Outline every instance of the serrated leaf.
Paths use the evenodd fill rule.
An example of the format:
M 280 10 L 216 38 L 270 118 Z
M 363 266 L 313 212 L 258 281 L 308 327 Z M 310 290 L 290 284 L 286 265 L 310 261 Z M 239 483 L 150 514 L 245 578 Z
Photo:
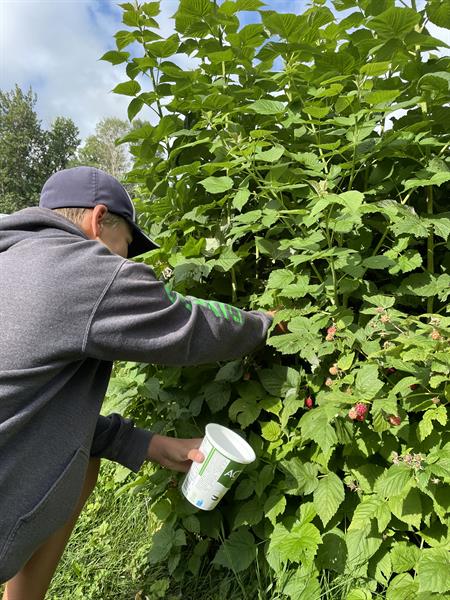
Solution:
M 222 193 L 229 190 L 233 187 L 233 181 L 230 177 L 224 176 L 219 177 L 211 176 L 205 179 L 204 179 L 199 182 L 205 189 L 208 193 L 215 194 Z
M 411 488 L 408 492 L 404 491 L 402 494 L 393 496 L 389 498 L 388 503 L 390 509 L 395 516 L 402 521 L 419 529 L 422 517 L 422 506 L 420 492 L 415 488 Z
M 416 600 L 418 596 L 418 584 L 409 573 L 403 573 L 396 576 L 389 584 L 386 595 L 386 600 Z
M 395 572 L 400 573 L 409 571 L 417 568 L 417 563 L 420 557 L 421 553 L 420 549 L 415 545 L 405 542 L 396 542 L 390 552 L 393 570 Z
M 267 288 L 272 289 L 282 289 L 293 281 L 295 278 L 294 274 L 290 270 L 284 269 L 278 269 L 271 272 L 269 276 L 267 284 Z
M 219 258 L 208 261 L 208 264 L 213 264 L 215 268 L 220 268 L 218 269 L 224 272 L 227 272 L 231 269 L 241 260 L 240 257 L 235 254 L 231 247 L 227 246 L 222 251 Z
M 355 384 L 356 391 L 359 397 L 364 400 L 368 400 L 374 398 L 378 392 L 383 386 L 383 382 L 378 379 L 378 368 L 376 365 L 368 364 L 360 368 L 357 373 Z
M 408 32 L 413 31 L 416 25 L 420 21 L 420 16 L 417 12 L 410 8 L 392 7 L 378 15 L 369 21 L 369 25 L 374 29 L 381 38 L 388 39 L 402 39 Z
M 250 190 L 247 188 L 242 188 L 237 191 L 237 192 L 233 198 L 232 203 L 232 204 L 237 210 L 241 211 L 247 202 L 250 196 Z
M 352 518 L 349 529 L 363 529 L 370 533 L 371 527 L 371 519 L 376 519 L 378 523 L 378 529 L 379 533 L 383 533 L 391 518 L 391 513 L 386 504 L 385 500 L 374 495 L 364 496 L 361 502 L 357 506 Z
M 311 410 L 300 418 L 300 427 L 303 435 L 308 439 L 312 439 L 317 442 L 317 443 L 324 452 L 328 452 L 337 442 L 336 432 L 330 423 L 327 414 L 320 406 Z
M 211 382 L 202 389 L 205 399 L 210 409 L 213 414 L 219 411 L 227 405 L 230 399 L 231 393 L 231 388 L 229 384 L 219 381 Z
M 418 429 L 419 438 L 422 442 L 426 438 L 432 433 L 433 429 L 433 421 L 437 421 L 444 426 L 447 424 L 447 411 L 444 405 L 434 406 L 424 412 L 422 419 L 419 424 Z
M 450 5 L 448 0 L 430 0 L 427 2 L 426 9 L 427 15 L 430 21 L 435 25 L 445 28 L 450 29 Z
M 280 146 L 275 146 L 267 150 L 261 151 L 255 154 L 255 159 L 268 162 L 275 162 L 279 160 L 284 153 L 284 147 Z
M 244 528 L 242 528 L 237 531 L 232 532 L 229 537 L 221 545 L 213 561 L 213 564 L 218 564 L 235 572 L 239 572 L 248 568 L 256 557 L 257 549 L 253 535 Z
M 345 496 L 343 484 L 337 475 L 331 472 L 319 479 L 319 483 L 314 492 L 314 504 L 317 512 L 324 526 L 324 528 L 336 513 Z
M 376 482 L 374 489 L 380 496 L 387 497 L 397 496 L 404 493 L 412 478 L 412 473 L 411 468 L 404 464 L 400 464 L 396 465 L 393 465 L 386 471 L 382 475 Z
M 263 508 L 261 505 L 259 498 L 255 498 L 243 504 L 239 509 L 234 519 L 233 525 L 235 529 L 236 528 L 242 525 L 256 525 L 262 519 L 263 515 Z
M 286 499 L 284 495 L 276 494 L 272 494 L 266 501 L 264 505 L 264 511 L 265 515 L 270 521 L 275 526 L 277 516 L 284 514 L 286 506 Z
M 280 467 L 288 476 L 283 485 L 284 488 L 288 494 L 300 494 L 307 495 L 314 492 L 317 487 L 319 482 L 317 477 L 318 471 L 318 467 L 310 462 L 302 462 L 299 458 L 295 457 L 289 460 L 282 461 Z
M 285 111 L 285 106 L 282 102 L 270 100 L 260 99 L 249 105 L 250 109 L 258 114 L 268 115 L 272 115 L 279 114 Z
M 311 559 L 316 553 L 318 545 L 321 541 L 321 537 L 318 529 L 310 523 L 302 523 L 296 522 L 289 531 L 283 524 L 276 524 L 270 539 L 268 553 L 270 554 L 274 552 L 279 555 L 282 562 L 286 562 L 290 561 L 299 563 L 307 558 Z
M 425 592 L 444 593 L 450 591 L 450 555 L 447 549 L 443 548 L 424 548 L 421 553 L 418 564 L 418 570 L 419 592 Z
M 355 530 L 346 531 L 345 539 L 348 553 L 347 558 L 346 571 L 353 577 L 365 577 L 367 573 L 368 562 L 369 558 L 373 556 L 380 546 L 383 540 L 381 536 L 374 536 L 369 534 L 363 530 Z
M 370 62 L 362 66 L 360 70 L 361 73 L 370 76 L 377 76 L 385 74 L 389 71 L 391 65 L 390 61 L 383 61 L 381 62 Z
M 275 441 L 281 437 L 281 429 L 279 424 L 275 421 L 263 422 L 260 421 L 261 430 L 261 434 L 263 438 L 269 441 Z
M 401 93 L 401 90 L 379 90 L 370 92 L 365 95 L 364 100 L 368 103 L 373 105 L 388 104 L 392 103 Z

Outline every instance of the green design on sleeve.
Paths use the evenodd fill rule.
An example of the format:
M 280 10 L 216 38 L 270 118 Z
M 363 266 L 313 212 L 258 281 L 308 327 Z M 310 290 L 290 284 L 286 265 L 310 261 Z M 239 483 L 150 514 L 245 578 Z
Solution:
M 165 290 L 170 301 L 173 305 L 178 300 L 180 300 L 187 310 L 192 311 L 192 306 L 195 304 L 202 306 L 212 312 L 218 319 L 225 319 L 228 321 L 232 320 L 241 326 L 244 321 L 242 311 L 236 307 L 216 301 L 211 301 L 195 298 L 189 299 L 174 291 L 165 286 Z

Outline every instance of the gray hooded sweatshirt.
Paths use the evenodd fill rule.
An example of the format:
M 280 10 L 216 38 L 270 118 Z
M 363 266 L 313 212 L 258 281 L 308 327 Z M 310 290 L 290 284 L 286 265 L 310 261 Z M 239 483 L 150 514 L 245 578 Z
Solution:
M 249 353 L 264 341 L 272 319 L 267 314 L 256 311 L 243 311 L 225 304 L 169 293 L 148 266 L 124 259 L 112 253 L 101 243 L 89 239 L 78 227 L 49 209 L 29 208 L 0 219 L 0 582 L 6 581 L 17 572 L 46 538 L 66 522 L 73 511 L 82 489 L 89 456 L 105 457 L 138 471 L 146 456 L 151 434 L 118 415 L 99 416 L 114 360 L 183 366 L 235 359 Z

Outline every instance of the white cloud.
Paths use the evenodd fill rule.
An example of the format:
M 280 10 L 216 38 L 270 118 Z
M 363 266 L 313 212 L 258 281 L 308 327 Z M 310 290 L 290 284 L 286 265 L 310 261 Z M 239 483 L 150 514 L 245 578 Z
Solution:
M 104 117 L 115 116 L 126 119 L 128 104 L 131 98 L 111 93 L 116 84 L 127 79 L 123 64 L 115 67 L 98 59 L 108 50 L 115 49 L 114 33 L 120 29 L 128 29 L 121 23 L 122 9 L 113 0 L 0 0 L 0 86 L 2 90 L 12 89 L 16 83 L 26 91 L 30 85 L 38 95 L 37 112 L 47 129 L 56 116 L 64 116 L 72 118 L 80 130 L 82 138 L 94 132 L 96 123 Z M 158 18 L 161 27 L 160 34 L 164 37 L 174 33 L 174 24 L 171 18 L 179 6 L 178 0 L 161 0 L 162 13 Z M 267 7 L 273 9 L 274 4 L 283 11 L 294 11 L 307 0 L 267 0 Z M 182 68 L 192 68 L 197 61 L 179 56 L 174 59 Z M 138 116 L 153 120 L 151 110 L 145 110 Z M 435 29 L 437 34 L 442 40 L 444 30 Z M 136 53 L 141 54 L 142 50 L 138 48 Z
M 104 62 L 97 60 L 107 49 L 112 48 L 113 34 L 117 29 L 118 19 L 113 13 L 99 11 L 97 2 L 78 0 L 37 0 L 0 0 L 0 19 L 2 23 L 0 54 L 1 89 L 13 89 L 15 82 L 25 91 L 31 85 L 38 96 L 37 111 L 45 127 L 49 127 L 53 119 L 59 115 L 72 118 L 80 130 L 83 137 L 93 132 L 96 122 L 103 117 L 111 115 L 125 117 L 128 99 L 109 92 L 124 77 Z

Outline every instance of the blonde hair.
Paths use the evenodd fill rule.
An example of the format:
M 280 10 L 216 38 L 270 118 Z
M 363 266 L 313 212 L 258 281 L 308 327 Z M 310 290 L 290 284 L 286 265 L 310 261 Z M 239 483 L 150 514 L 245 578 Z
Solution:
M 63 208 L 57 208 L 52 210 L 61 215 L 79 227 L 81 227 L 84 217 L 87 211 L 91 211 L 93 209 L 85 208 L 72 208 L 67 207 Z M 120 225 L 119 224 L 124 222 L 128 225 L 125 220 L 120 216 L 113 213 L 108 212 L 103 219 L 103 223 L 114 228 Z

